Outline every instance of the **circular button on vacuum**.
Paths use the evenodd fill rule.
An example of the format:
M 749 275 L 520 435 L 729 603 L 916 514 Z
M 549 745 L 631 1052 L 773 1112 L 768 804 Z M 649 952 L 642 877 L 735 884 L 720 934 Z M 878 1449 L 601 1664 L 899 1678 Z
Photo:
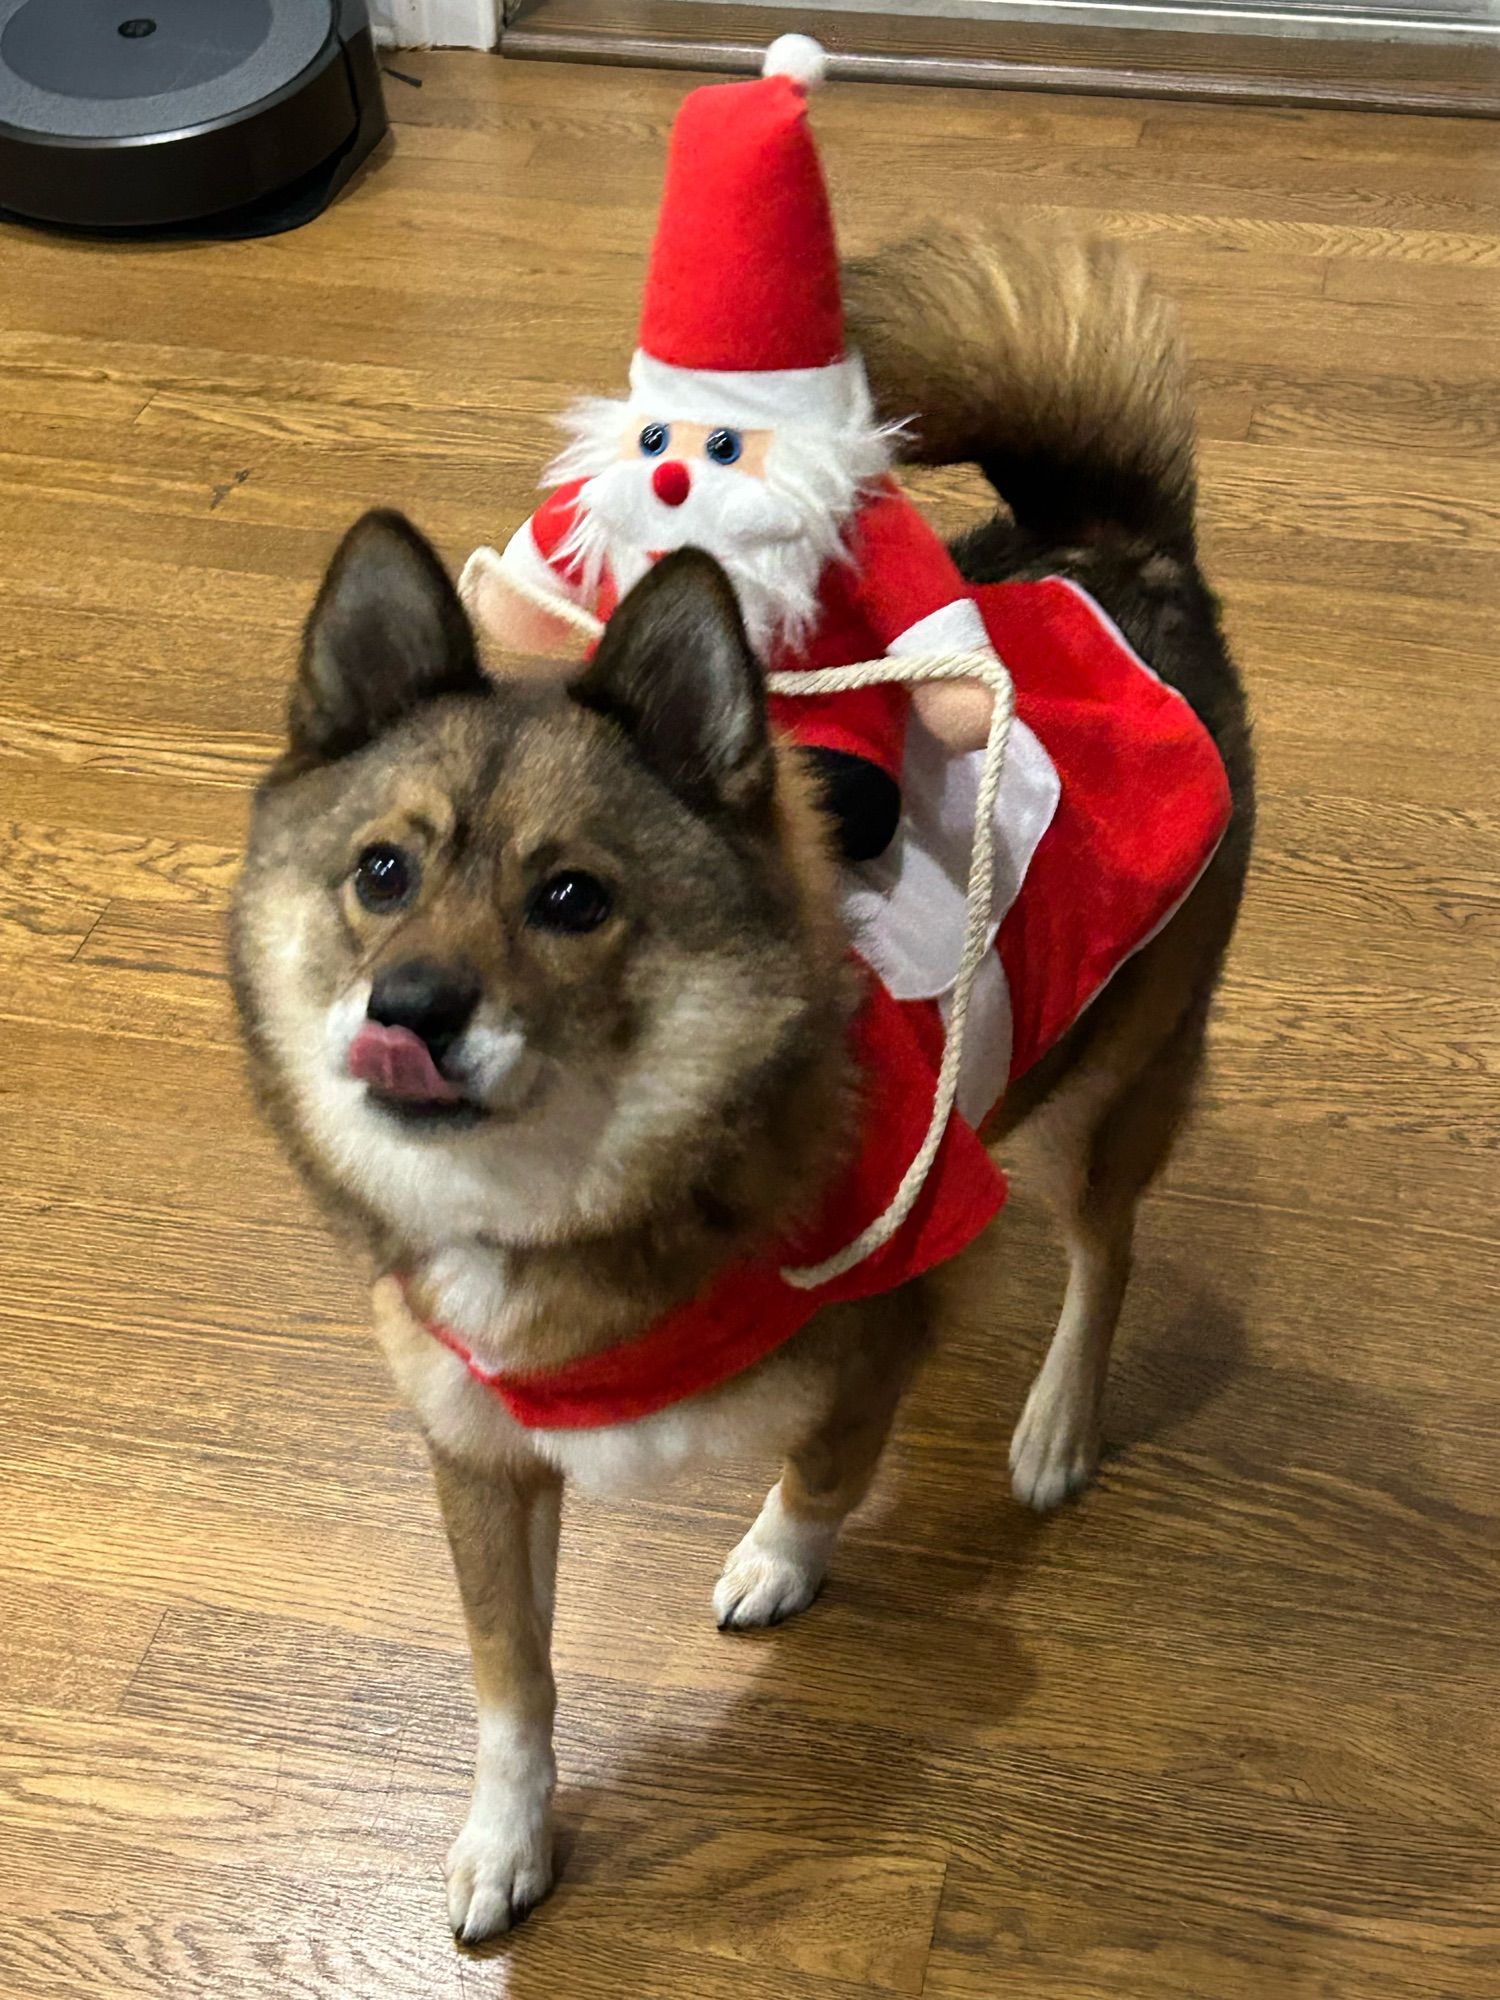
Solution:
M 142 17 L 137 17 L 122 21 L 117 30 L 120 35 L 128 39 L 140 39 L 153 34 L 156 30 L 157 24 L 155 20 Z

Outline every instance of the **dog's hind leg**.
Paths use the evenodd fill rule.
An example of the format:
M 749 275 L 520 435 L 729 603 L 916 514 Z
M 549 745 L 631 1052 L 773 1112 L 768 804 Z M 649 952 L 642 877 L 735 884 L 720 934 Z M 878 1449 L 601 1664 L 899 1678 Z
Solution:
M 1129 1276 L 1135 1206 L 1131 1203 L 1101 1211 L 1090 1204 L 1062 1217 L 1069 1275 L 1062 1310 L 1042 1367 L 1030 1390 L 1009 1447 L 1012 1484 L 1017 1500 L 1040 1511 L 1049 1511 L 1090 1481 L 1098 1465 L 1102 1400 L 1113 1336 Z
M 1051 1510 L 1090 1481 L 1099 1461 L 1102 1406 L 1112 1343 L 1130 1272 L 1135 1217 L 1140 1196 L 1165 1161 L 1189 1101 L 1201 1058 L 1207 1004 L 1193 1006 L 1147 1062 L 1123 1082 L 1108 1059 L 1085 1063 L 1014 1134 L 1017 1156 L 1058 1217 L 1068 1258 L 1068 1281 L 1059 1321 L 1012 1438 L 1010 1458 L 1014 1494 L 1022 1503 L 1041 1511 Z
M 780 1623 L 810 1606 L 820 1590 L 843 1524 L 870 1487 L 902 1396 L 926 1348 L 926 1317 L 920 1283 L 840 1313 L 837 1385 L 823 1419 L 789 1455 L 754 1524 L 728 1558 L 713 1596 L 720 1630 L 751 1629 Z

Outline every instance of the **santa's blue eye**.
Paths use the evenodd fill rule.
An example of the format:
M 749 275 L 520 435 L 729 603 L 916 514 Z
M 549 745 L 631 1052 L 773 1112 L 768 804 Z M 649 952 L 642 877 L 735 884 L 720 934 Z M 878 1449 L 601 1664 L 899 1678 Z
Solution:
M 658 457 L 666 450 L 670 440 L 670 428 L 657 422 L 645 426 L 640 433 L 639 438 L 640 449 L 645 456 Z
M 721 464 L 727 465 L 735 463 L 741 456 L 744 443 L 739 432 L 728 428 L 720 428 L 711 433 L 706 440 L 704 449 L 709 458 Z

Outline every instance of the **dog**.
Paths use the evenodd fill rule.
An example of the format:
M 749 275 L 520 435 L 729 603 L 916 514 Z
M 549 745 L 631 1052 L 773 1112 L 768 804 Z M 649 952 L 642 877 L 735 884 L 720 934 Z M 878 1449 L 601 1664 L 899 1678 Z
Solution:
M 282 754 L 260 787 L 231 926 L 235 987 L 256 1095 L 310 1189 L 374 1276 L 375 1331 L 427 1439 L 472 1646 L 479 1724 L 474 1802 L 446 1860 L 452 1930 L 469 1943 L 514 1925 L 551 1887 L 554 1687 L 548 1654 L 563 1483 L 616 1494 L 651 1485 L 683 1464 L 750 1446 L 785 1462 L 758 1518 L 728 1560 L 713 1599 L 724 1628 L 766 1626 L 811 1604 L 929 1340 L 925 1282 L 823 1311 L 771 1354 L 705 1391 L 599 1426 L 527 1425 L 487 1385 L 486 1368 L 523 1380 L 620 1349 L 811 1211 L 855 1142 L 860 1087 L 849 1038 L 860 990 L 839 911 L 839 871 L 821 801 L 799 754 L 769 730 L 761 672 L 725 576 L 691 549 L 667 557 L 631 591 L 572 687 L 490 677 L 447 573 L 414 527 L 384 512 L 357 522 L 337 551 L 307 622 Z M 1251 848 L 1254 776 L 1245 701 L 1195 555 L 1193 423 L 1172 313 L 1115 248 L 939 227 L 845 269 L 849 321 L 882 417 L 906 420 L 910 459 L 979 464 L 1005 507 L 954 550 L 975 582 L 1063 576 L 1087 590 L 1213 738 L 1233 797 L 1228 828 L 1190 894 L 1004 1099 L 994 1127 L 1056 1211 L 1069 1263 L 1062 1314 L 1010 1446 L 1016 1496 L 1047 1509 L 1092 1476 L 1110 1342 L 1127 1282 L 1134 1214 L 1187 1109 Z

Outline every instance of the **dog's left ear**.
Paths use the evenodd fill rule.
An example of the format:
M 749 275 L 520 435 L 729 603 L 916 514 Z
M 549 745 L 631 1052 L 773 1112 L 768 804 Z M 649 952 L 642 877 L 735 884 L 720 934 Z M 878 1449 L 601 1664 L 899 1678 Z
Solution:
M 733 588 L 721 567 L 704 552 L 689 547 L 663 557 L 624 599 L 608 623 L 592 663 L 569 690 L 575 700 L 619 724 L 648 768 L 695 811 L 749 813 L 762 809 L 771 797 L 773 774 L 763 670 L 748 641 Z
M 329 762 L 364 746 L 421 703 L 446 693 L 481 693 L 486 691 L 468 618 L 435 551 L 403 515 L 379 509 L 365 514 L 346 534 L 331 563 L 305 627 L 299 668 L 290 699 L 288 722 L 291 756 L 300 764 Z

